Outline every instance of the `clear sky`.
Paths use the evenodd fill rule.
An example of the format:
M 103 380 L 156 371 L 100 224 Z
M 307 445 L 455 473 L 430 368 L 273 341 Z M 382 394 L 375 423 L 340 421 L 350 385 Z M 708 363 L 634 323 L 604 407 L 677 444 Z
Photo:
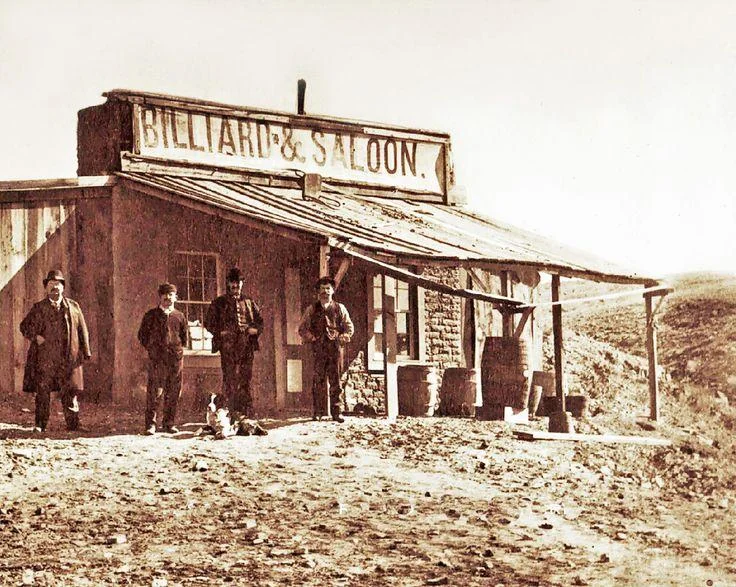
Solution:
M 729 0 L 600 0 L 380 1 L 125 0 L 66 1 L 0 0 L 0 180 L 69 177 L 76 175 L 76 112 L 104 100 L 100 93 L 115 88 L 146 90 L 278 110 L 295 111 L 297 78 L 307 79 L 306 112 L 446 131 L 451 133 L 457 181 L 466 188 L 471 207 L 500 220 L 536 231 L 652 276 L 695 270 L 736 271 L 736 2 Z

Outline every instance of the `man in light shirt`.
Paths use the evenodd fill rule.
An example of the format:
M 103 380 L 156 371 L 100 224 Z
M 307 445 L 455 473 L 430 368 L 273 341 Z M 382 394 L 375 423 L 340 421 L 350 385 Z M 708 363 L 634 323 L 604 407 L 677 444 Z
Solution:
M 178 401 L 181 393 L 183 365 L 183 352 L 188 340 L 188 324 L 184 314 L 173 307 L 177 299 L 177 287 L 170 283 L 163 283 L 158 287 L 159 305 L 147 311 L 143 318 L 138 334 L 138 340 L 146 348 L 149 357 L 148 366 L 147 399 L 145 415 L 145 434 L 154 435 L 157 430 L 157 414 L 163 397 L 162 428 L 164 432 L 175 433 L 179 431 L 174 424 Z
M 329 383 L 330 408 L 332 419 L 341 424 L 344 420 L 342 414 L 344 403 L 340 381 L 342 365 L 343 346 L 350 341 L 354 331 L 354 326 L 344 305 L 334 300 L 335 282 L 331 277 L 321 277 L 316 284 L 317 300 L 307 308 L 302 318 L 298 331 L 303 341 L 313 345 L 314 368 L 312 392 L 313 396 L 313 419 L 317 420 L 326 415 L 327 387 Z
M 61 270 L 50 270 L 43 282 L 47 297 L 34 304 L 20 324 L 20 330 L 24 337 L 31 341 L 25 368 L 23 390 L 35 394 L 35 421 L 34 432 L 45 432 L 50 416 L 50 395 L 54 390 L 59 392 L 67 429 L 71 431 L 79 430 L 79 410 L 78 395 L 83 389 L 83 374 L 82 363 L 91 357 L 88 331 L 82 311 L 78 303 L 64 296 L 65 278 Z

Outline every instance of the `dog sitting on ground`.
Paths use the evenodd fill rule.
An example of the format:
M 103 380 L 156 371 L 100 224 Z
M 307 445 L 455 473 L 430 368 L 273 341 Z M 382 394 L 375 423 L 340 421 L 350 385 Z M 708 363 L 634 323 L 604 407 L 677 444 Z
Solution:
M 217 408 L 215 401 L 215 395 L 211 395 L 210 402 L 207 407 L 206 420 L 207 427 L 202 432 L 212 433 L 218 439 L 224 439 L 235 435 L 248 436 L 252 435 L 259 436 L 267 435 L 268 433 L 257 421 L 251 420 L 244 416 L 237 413 L 230 414 L 228 408 Z

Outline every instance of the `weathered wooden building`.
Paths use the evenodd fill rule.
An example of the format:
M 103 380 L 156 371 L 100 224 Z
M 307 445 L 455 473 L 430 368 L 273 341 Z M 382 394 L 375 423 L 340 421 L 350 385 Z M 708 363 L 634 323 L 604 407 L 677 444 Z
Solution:
M 266 322 L 254 373 L 254 399 L 259 413 L 287 414 L 311 412 L 309 348 L 300 344 L 296 330 L 303 309 L 314 299 L 313 284 L 320 275 L 331 273 L 340 281 L 336 297 L 349 307 L 357 332 L 348 348 L 350 401 L 372 404 L 380 411 L 396 412 L 395 367 L 402 364 L 432 364 L 441 372 L 448 367 L 479 367 L 485 337 L 513 337 L 527 341 L 529 368 L 540 368 L 541 338 L 532 313 L 542 272 L 563 276 L 652 286 L 654 281 L 622 270 L 538 236 L 468 211 L 454 183 L 449 134 L 340 119 L 258 110 L 143 92 L 117 90 L 106 92 L 106 103 L 79 111 L 77 179 L 0 182 L 0 374 L 0 393 L 20 393 L 26 348 L 17 326 L 33 302 L 43 297 L 41 280 L 49 268 L 61 268 L 67 277 L 67 294 L 81 303 L 89 324 L 94 355 L 86 370 L 87 397 L 118 402 L 141 402 L 145 392 L 145 361 L 135 333 L 144 312 L 157 303 L 156 284 L 170 280 L 179 286 L 179 303 L 189 320 L 191 344 L 185 356 L 185 396 L 197 402 L 220 385 L 219 357 L 211 353 L 211 338 L 201 324 L 208 302 L 223 292 L 226 269 L 238 265 L 248 277 L 244 289 L 260 304 Z

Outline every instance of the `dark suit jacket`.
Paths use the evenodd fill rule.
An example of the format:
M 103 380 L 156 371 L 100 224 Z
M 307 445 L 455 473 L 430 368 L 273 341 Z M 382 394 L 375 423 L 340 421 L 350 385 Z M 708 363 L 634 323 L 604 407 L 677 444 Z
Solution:
M 148 352 L 149 358 L 155 361 L 164 360 L 172 358 L 179 360 L 183 358 L 183 350 L 187 343 L 188 337 L 188 326 L 186 318 L 183 313 L 174 309 L 168 317 L 161 308 L 157 307 L 147 311 L 142 320 L 138 333 L 138 339 Z M 169 339 L 168 335 L 169 327 L 169 320 L 173 321 L 174 329 L 176 336 Z
M 91 357 L 91 352 L 89 342 L 89 335 L 83 314 L 78 303 L 73 300 L 63 297 L 62 302 L 66 320 L 67 342 L 67 355 L 65 359 L 68 375 L 67 383 L 70 389 L 83 390 L 83 378 L 82 361 Z M 32 393 L 36 391 L 36 386 L 40 370 L 44 368 L 43 355 L 46 343 L 38 345 L 35 339 L 37 335 L 45 336 L 47 325 L 51 322 L 54 310 L 51 301 L 47 298 L 39 302 L 35 303 L 20 325 L 20 330 L 24 337 L 31 340 L 25 368 L 23 390 Z
M 233 297 L 226 294 L 218 297 L 211 303 L 205 317 L 204 326 L 213 336 L 212 352 L 216 353 L 222 349 L 222 332 L 230 333 L 234 338 L 239 329 L 235 301 Z M 263 330 L 263 321 L 258 305 L 251 299 L 242 294 L 239 300 L 244 300 L 249 314 L 249 326 L 258 330 L 257 334 L 248 336 L 246 343 L 254 350 L 259 350 L 258 338 Z

